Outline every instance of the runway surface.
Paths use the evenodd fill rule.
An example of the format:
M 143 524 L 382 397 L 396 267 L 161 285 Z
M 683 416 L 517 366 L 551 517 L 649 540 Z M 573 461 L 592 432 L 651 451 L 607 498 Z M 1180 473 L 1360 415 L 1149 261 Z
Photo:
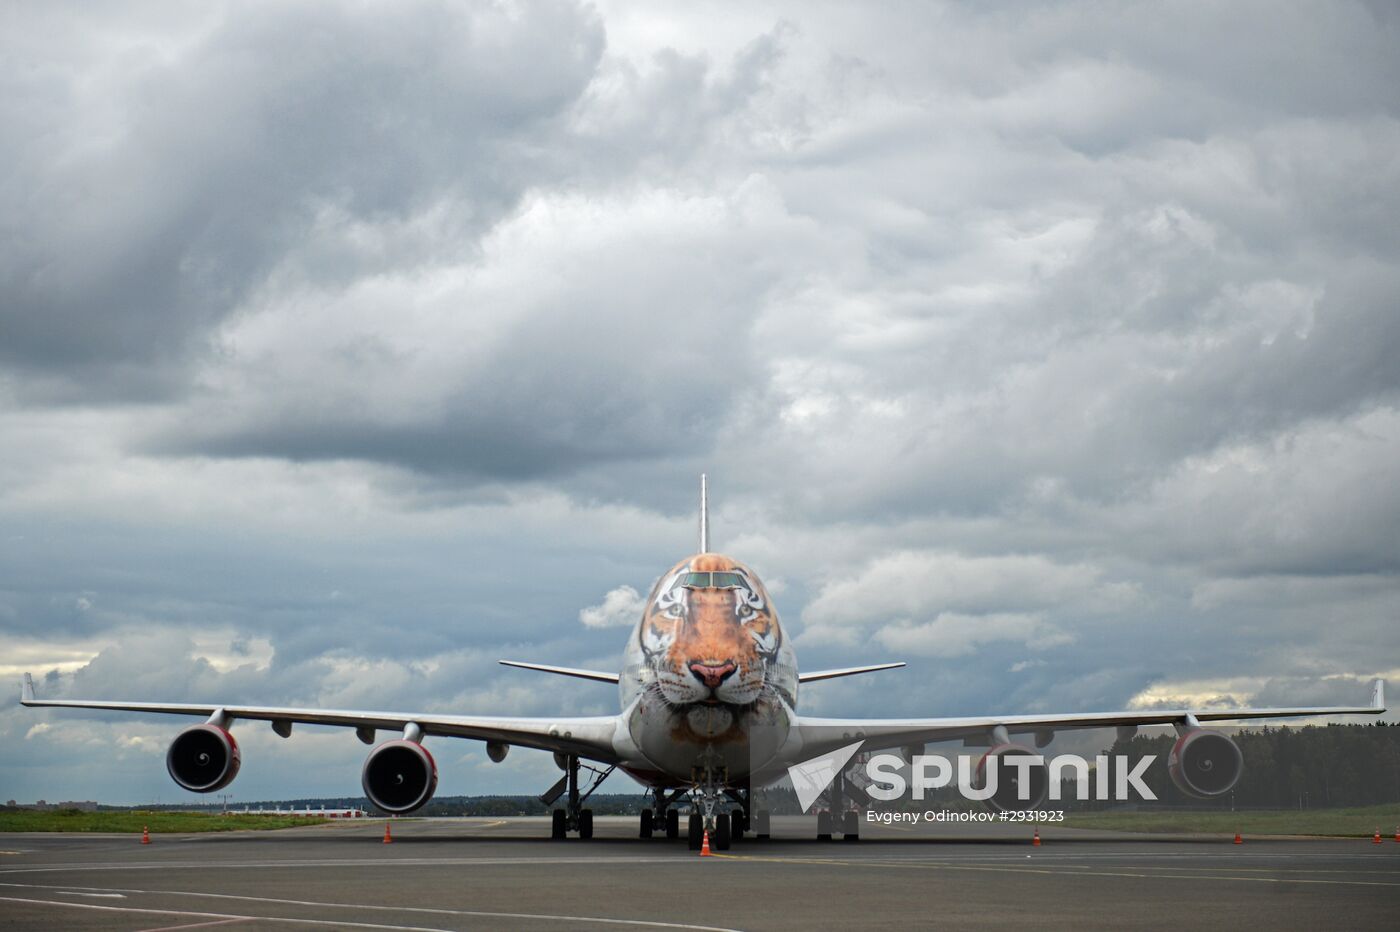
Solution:
M 272 832 L 155 836 L 148 847 L 135 836 L 0 834 L 0 929 L 164 930 L 206 928 L 250 929 L 799 929 L 947 927 L 1214 928 L 1395 928 L 1400 922 L 1400 844 L 1350 840 L 1258 839 L 1184 839 L 1042 829 L 1043 846 L 1031 847 L 1028 827 L 953 826 L 934 841 L 913 839 L 894 828 L 870 829 L 859 843 L 809 841 L 806 823 L 775 819 L 772 841 L 743 840 L 722 856 L 699 858 L 682 841 L 636 839 L 633 819 L 598 819 L 595 840 L 550 842 L 545 819 L 399 821 L 393 825 L 394 844 L 382 844 L 382 819 Z

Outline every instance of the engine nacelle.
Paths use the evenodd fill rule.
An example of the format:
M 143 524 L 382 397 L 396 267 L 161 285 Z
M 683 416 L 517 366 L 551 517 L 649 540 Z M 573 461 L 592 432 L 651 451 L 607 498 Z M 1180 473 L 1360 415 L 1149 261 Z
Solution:
M 178 785 L 189 791 L 204 793 L 220 790 L 233 781 L 241 766 L 241 755 L 236 741 L 227 730 L 212 724 L 199 724 L 186 729 L 175 738 L 168 751 L 166 761 L 169 774 Z
M 1002 744 L 990 748 L 979 762 L 974 775 L 973 785 L 975 789 L 984 789 L 988 784 L 988 769 L 996 769 L 996 790 L 984 803 L 995 812 L 1039 809 L 1047 797 L 1049 785 L 1048 769 L 1042 757 L 1028 748 L 1011 744 Z M 1014 766 L 1007 762 L 1009 757 L 1027 757 L 1041 758 L 1038 762 L 1027 765 Z M 1021 775 L 1024 770 L 1028 784 L 1026 798 L 1022 798 Z
M 375 748 L 367 758 L 362 771 L 362 786 L 366 796 L 379 809 L 396 814 L 408 813 L 417 809 L 430 800 L 436 789 L 438 777 L 435 761 L 429 752 L 418 743 L 407 740 L 392 740 L 384 743 Z
M 1184 793 L 1199 798 L 1213 798 L 1227 793 L 1235 786 L 1243 772 L 1243 756 L 1235 742 L 1221 732 L 1204 729 L 1193 729 L 1180 736 L 1171 750 L 1168 761 L 1169 773 L 1174 784 Z

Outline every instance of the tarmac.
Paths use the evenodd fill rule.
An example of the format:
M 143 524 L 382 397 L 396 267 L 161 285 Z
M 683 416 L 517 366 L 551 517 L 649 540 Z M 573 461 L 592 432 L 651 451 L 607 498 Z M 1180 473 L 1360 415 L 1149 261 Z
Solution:
M 930 841 L 892 827 L 869 826 L 859 842 L 815 841 L 808 820 L 774 819 L 772 840 L 745 839 L 713 857 L 699 858 L 682 840 L 637 839 L 634 818 L 597 818 L 594 840 L 550 841 L 547 819 L 395 820 L 390 845 L 382 842 L 385 820 L 375 819 L 269 832 L 153 836 L 149 846 L 138 835 L 0 834 L 0 929 L 147 930 L 204 929 L 647 929 L 1050 928 L 1331 929 L 1400 927 L 1400 842 L 1348 839 L 1256 838 L 1148 836 L 1041 827 L 1042 846 L 1031 845 L 1031 828 L 1018 825 L 949 825 Z

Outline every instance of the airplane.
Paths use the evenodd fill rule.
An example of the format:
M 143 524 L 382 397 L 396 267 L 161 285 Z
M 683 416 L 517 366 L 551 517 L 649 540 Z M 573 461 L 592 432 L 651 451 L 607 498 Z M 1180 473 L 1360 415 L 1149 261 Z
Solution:
M 792 644 L 761 578 L 744 563 L 709 549 L 708 481 L 702 474 L 698 549 L 659 576 L 626 643 L 620 672 L 612 673 L 508 660 L 503 665 L 615 685 L 619 691 L 619 714 L 583 717 L 489 717 L 419 712 L 340 711 L 282 707 L 37 698 L 30 674 L 24 674 L 21 702 L 26 707 L 79 708 L 206 717 L 174 738 L 165 759 L 170 777 L 185 790 L 206 794 L 222 789 L 237 776 L 242 756 L 229 727 L 238 720 L 267 721 L 278 736 L 289 738 L 294 724 L 344 726 L 369 746 L 381 730 L 399 735 L 371 750 L 362 769 L 362 790 L 375 807 L 392 814 L 412 813 L 432 798 L 439 777 L 434 757 L 423 744 L 428 736 L 481 740 L 491 761 L 502 762 L 512 746 L 550 751 L 564 775 L 539 798 L 552 809 L 551 837 L 593 837 L 593 816 L 584 803 L 610 773 L 619 768 L 644 786 L 651 803 L 640 815 L 639 835 L 678 838 L 680 809 L 688 804 L 687 838 L 694 850 L 707 832 L 721 851 L 749 831 L 767 838 L 771 823 L 767 811 L 753 811 L 755 790 L 776 781 L 790 767 L 862 741 L 862 750 L 899 749 L 908 761 L 928 743 L 961 740 L 966 746 L 987 747 L 981 767 L 1035 752 L 1012 736 L 1029 736 L 1043 748 L 1058 731 L 1114 727 L 1124 740 L 1142 726 L 1171 725 L 1179 736 L 1168 759 L 1171 778 L 1184 793 L 1203 798 L 1219 797 L 1234 787 L 1243 770 L 1243 758 L 1233 739 L 1204 725 L 1211 722 L 1384 712 L 1383 681 L 1378 678 L 1368 707 L 1194 709 L 902 719 L 814 718 L 797 713 L 799 686 L 831 679 L 903 667 L 893 662 L 800 673 Z M 859 837 L 858 791 L 837 774 L 817 815 L 818 838 Z M 1030 784 L 1023 793 L 1012 774 L 987 803 L 995 809 L 1035 809 L 1044 799 L 1048 782 L 1043 764 L 1033 770 L 1006 766 L 1002 772 L 1028 775 Z

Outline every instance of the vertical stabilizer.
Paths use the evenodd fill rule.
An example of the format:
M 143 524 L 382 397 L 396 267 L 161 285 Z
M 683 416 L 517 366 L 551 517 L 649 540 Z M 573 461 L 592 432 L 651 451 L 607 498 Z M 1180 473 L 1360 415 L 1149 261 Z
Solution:
M 708 493 L 707 488 L 707 475 L 702 473 L 701 478 L 700 519 L 700 532 L 699 553 L 709 553 Z

